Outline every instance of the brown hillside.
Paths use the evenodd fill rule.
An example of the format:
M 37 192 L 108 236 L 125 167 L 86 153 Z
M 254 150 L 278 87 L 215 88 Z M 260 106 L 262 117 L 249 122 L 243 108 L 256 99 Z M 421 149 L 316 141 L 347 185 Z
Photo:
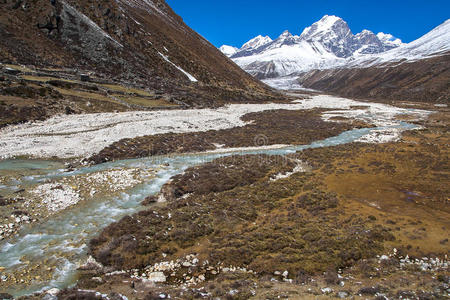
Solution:
M 269 88 L 253 78 L 224 56 L 211 44 L 188 27 L 178 15 L 162 0 L 141 0 L 123 1 L 95 0 L 91 1 L 79 0 L 0 0 L 0 62 L 42 67 L 67 68 L 92 72 L 99 77 L 124 83 L 141 86 L 166 93 L 189 105 L 216 105 L 226 102 L 259 101 L 277 97 Z M 177 66 L 196 78 L 199 82 L 192 82 Z
M 305 87 L 327 92 L 334 93 L 347 97 L 356 98 L 366 98 L 380 100 L 403 100 L 427 102 L 435 102 L 448 103 L 450 99 L 450 53 L 445 55 L 413 62 L 403 63 L 398 65 L 366 68 L 322 70 L 315 70 L 302 74 L 299 78 L 299 82 Z

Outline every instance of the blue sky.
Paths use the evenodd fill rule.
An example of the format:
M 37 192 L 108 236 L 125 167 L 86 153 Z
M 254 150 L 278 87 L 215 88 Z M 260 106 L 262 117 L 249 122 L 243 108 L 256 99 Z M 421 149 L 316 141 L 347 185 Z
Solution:
M 353 33 L 357 33 L 364 29 L 368 29 L 376 33 L 381 32 L 390 33 L 400 38 L 405 42 L 409 42 L 418 38 L 446 20 L 450 17 L 450 1 L 435 0 L 421 1 L 411 0 L 407 1 L 401 0 L 353 1 L 345 0 L 239 0 L 166 0 L 176 13 L 184 19 L 185 23 L 198 32 L 216 46 L 226 44 L 240 47 L 243 43 L 260 34 L 275 38 L 287 29 L 294 34 L 300 34 L 303 29 L 321 18 L 325 14 L 338 16 L 347 21 Z

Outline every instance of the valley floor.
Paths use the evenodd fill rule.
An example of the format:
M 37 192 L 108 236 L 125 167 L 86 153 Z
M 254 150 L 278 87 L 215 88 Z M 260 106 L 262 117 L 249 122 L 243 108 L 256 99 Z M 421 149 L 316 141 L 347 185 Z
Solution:
M 245 121 L 240 118 L 247 114 L 273 110 L 297 110 L 320 109 L 328 110 L 321 115 L 324 121 L 351 122 L 357 121 L 376 126 L 391 126 L 400 123 L 396 116 L 403 115 L 412 121 L 422 119 L 428 115 L 428 111 L 413 109 L 404 109 L 384 104 L 356 101 L 332 96 L 320 95 L 309 98 L 295 101 L 290 104 L 231 104 L 222 108 L 214 109 L 169 110 L 169 111 L 105 113 L 74 115 L 60 115 L 44 121 L 32 122 L 8 127 L 0 130 L 0 157 L 5 158 L 22 156 L 36 158 L 86 158 L 99 152 L 106 147 L 125 138 L 132 139 L 137 137 L 171 133 L 202 132 L 213 130 L 228 129 L 248 125 L 252 121 Z M 392 129 L 382 135 L 386 141 L 398 138 L 398 134 Z M 277 122 L 276 118 L 270 121 Z
M 291 104 L 233 104 L 217 109 L 129 112 L 58 116 L 42 121 L 9 126 L 0 130 L 0 156 L 6 159 L 25 157 L 52 160 L 43 181 L 39 181 L 40 171 L 31 167 L 13 171 L 0 167 L 0 198 L 2 225 L 3 250 L 19 245 L 14 238 L 20 227 L 32 227 L 59 216 L 67 209 L 89 210 L 91 203 L 107 197 L 121 198 L 129 189 L 155 179 L 159 183 L 139 189 L 139 193 L 118 203 L 121 210 L 115 222 L 98 232 L 102 228 L 114 221 L 96 219 L 92 229 L 96 236 L 88 245 L 71 241 L 66 246 L 88 250 L 95 259 L 78 259 L 70 268 L 85 264 L 77 274 L 79 280 L 75 288 L 60 292 L 58 299 L 151 299 L 221 298 L 226 299 L 318 299 L 332 297 L 346 298 L 411 299 L 443 299 L 449 296 L 449 186 L 449 112 L 446 107 L 416 106 L 412 109 L 406 102 L 400 107 L 322 95 L 302 96 Z M 57 265 L 47 259 L 43 266 L 24 254 L 25 266 L 12 272 L 0 264 L 1 285 L 8 291 L 51 280 Z M 181 153 L 206 152 L 213 154 L 230 151 L 241 155 L 207 160 L 202 164 L 196 161 L 173 171 L 171 161 L 163 159 L 151 168 L 133 163 L 125 168 L 121 160 L 158 155 L 174 158 L 191 159 Z M 317 148 L 284 152 L 274 156 L 263 154 L 243 155 L 235 148 L 260 150 L 281 148 L 286 145 L 303 145 L 317 142 Z M 321 141 L 354 129 L 360 134 L 352 143 L 321 148 Z M 137 212 L 125 207 L 128 202 L 139 202 L 144 199 L 145 207 Z M 86 173 L 77 173 L 81 168 L 80 162 L 94 164 Z M 106 170 L 97 163 L 118 161 Z M 84 220 L 72 220 L 71 230 Z M 164 178 L 158 179 L 160 169 L 165 172 Z M 27 298 L 41 299 L 46 293 Z M 24 162 L 42 162 L 31 159 Z

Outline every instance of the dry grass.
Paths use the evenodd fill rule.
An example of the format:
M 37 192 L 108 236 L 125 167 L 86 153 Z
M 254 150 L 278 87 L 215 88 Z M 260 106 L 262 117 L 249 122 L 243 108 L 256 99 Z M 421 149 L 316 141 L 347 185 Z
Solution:
M 90 99 L 109 102 L 118 103 L 118 102 L 111 98 L 105 95 L 98 93 L 87 92 L 83 91 L 75 90 L 71 90 L 59 88 L 55 88 L 58 92 L 64 95 L 69 96 L 73 96 L 90 100 Z
M 173 107 L 178 105 L 169 102 L 163 99 L 151 99 L 140 97 L 130 96 L 126 96 L 114 94 L 111 96 L 113 96 L 125 102 L 133 105 L 137 105 L 145 107 Z
M 146 97 L 149 97 L 154 96 L 148 92 L 144 90 L 134 88 L 126 87 L 121 85 L 109 84 L 100 84 L 100 86 L 104 87 L 111 90 L 118 92 L 122 92 L 128 94 L 135 94 Z
M 26 75 L 22 75 L 21 78 L 26 79 L 24 80 L 43 82 L 47 82 L 52 80 L 56 80 L 65 82 L 74 83 L 81 83 L 78 81 L 74 80 L 70 80 L 61 78 L 46 76 L 40 76 Z

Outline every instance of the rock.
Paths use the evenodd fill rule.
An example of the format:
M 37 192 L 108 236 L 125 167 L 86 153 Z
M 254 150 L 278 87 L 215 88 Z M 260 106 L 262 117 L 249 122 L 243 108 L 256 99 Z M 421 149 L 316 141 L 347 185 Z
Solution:
M 13 296 L 9 294 L 5 293 L 0 293 L 0 299 L 13 299 Z
M 80 80 L 83 82 L 87 82 L 91 81 L 90 76 L 86 74 L 81 74 L 80 76 Z
M 52 288 L 52 289 L 47 290 L 46 293 L 47 294 L 52 296 L 56 296 L 60 291 L 60 290 L 56 288 Z
M 288 277 L 288 273 L 289 274 L 287 270 L 283 272 L 282 275 L 284 277 Z
M 345 291 L 341 291 L 337 293 L 337 297 L 343 299 L 349 297 L 349 293 Z
M 163 272 L 153 272 L 148 275 L 148 280 L 156 283 L 159 282 L 166 282 L 166 277 Z
M 324 288 L 321 288 L 321 292 L 324 294 L 331 294 L 333 291 L 333 289 L 328 287 Z
M 187 262 L 183 262 L 182 265 L 184 267 L 190 267 L 193 265 L 191 263 L 186 261 Z

